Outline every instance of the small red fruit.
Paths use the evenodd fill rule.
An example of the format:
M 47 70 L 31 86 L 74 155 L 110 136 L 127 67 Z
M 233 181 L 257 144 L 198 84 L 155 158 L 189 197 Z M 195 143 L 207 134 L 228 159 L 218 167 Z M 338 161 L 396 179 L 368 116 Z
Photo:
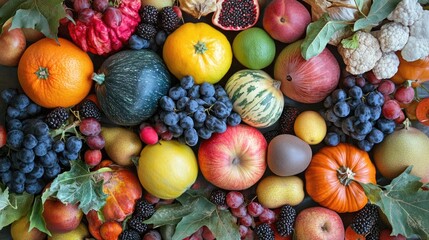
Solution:
M 429 126 L 429 98 L 425 98 L 418 103 L 416 109 L 416 117 L 419 122 L 427 126 Z
M 0 125 L 0 148 L 4 146 L 6 144 L 7 138 L 7 133 L 5 128 L 6 127 L 1 124 Z
M 178 18 L 182 18 L 182 12 L 179 6 L 173 6 L 172 8 L 174 12 L 175 12 L 178 17 Z
M 102 154 L 101 150 L 97 149 L 89 149 L 85 151 L 84 156 L 84 160 L 86 164 L 92 167 L 96 166 L 97 165 L 101 162 L 102 158 Z
M 145 126 L 139 130 L 139 136 L 142 142 L 146 144 L 151 145 L 156 144 L 159 140 L 158 135 L 155 129 L 151 126 Z

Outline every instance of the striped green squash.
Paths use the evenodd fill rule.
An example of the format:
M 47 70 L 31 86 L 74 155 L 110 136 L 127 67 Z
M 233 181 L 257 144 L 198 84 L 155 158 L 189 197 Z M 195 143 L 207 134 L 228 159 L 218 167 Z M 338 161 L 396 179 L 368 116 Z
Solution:
M 225 86 L 225 89 L 229 96 L 233 104 L 233 108 L 241 117 L 244 122 L 251 126 L 259 128 L 265 128 L 271 126 L 280 118 L 284 105 L 284 97 L 280 89 L 280 81 L 274 80 L 265 72 L 261 70 L 255 70 L 245 69 L 237 72 L 230 77 Z

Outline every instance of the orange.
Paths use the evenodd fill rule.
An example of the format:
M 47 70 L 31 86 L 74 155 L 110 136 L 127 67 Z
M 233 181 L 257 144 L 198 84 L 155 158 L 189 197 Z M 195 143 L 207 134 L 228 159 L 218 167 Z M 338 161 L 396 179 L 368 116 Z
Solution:
M 43 107 L 49 108 L 62 107 L 70 107 L 77 104 L 87 96 L 92 86 L 92 81 L 91 77 L 94 70 L 93 64 L 88 54 L 68 40 L 60 38 L 58 39 L 59 43 L 52 39 L 48 38 L 43 38 L 27 48 L 22 56 L 18 65 L 18 79 L 21 86 L 28 97 L 36 103 Z

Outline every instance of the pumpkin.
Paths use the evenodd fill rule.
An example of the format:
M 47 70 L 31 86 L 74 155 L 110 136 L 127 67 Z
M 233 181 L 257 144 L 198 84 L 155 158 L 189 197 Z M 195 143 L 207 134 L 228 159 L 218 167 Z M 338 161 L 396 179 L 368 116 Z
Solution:
M 397 55 L 400 61 L 398 68 L 398 70 L 395 75 L 390 79 L 397 84 L 401 84 L 408 80 L 415 81 L 412 83 L 413 87 L 418 86 L 424 82 L 429 80 L 429 56 L 425 57 L 426 58 L 421 59 L 411 62 L 404 60 L 399 52 L 396 52 Z
M 368 153 L 350 144 L 345 143 L 341 143 L 336 146 L 326 146 L 319 150 L 313 157 L 308 167 L 305 172 L 306 187 L 306 191 L 313 200 L 323 206 L 340 213 L 357 211 L 364 207 L 368 200 L 363 189 L 359 183 L 376 183 L 376 169 L 369 157 Z
M 280 117 L 282 113 L 284 105 L 284 99 L 283 94 L 280 89 L 280 81 L 274 80 L 265 72 L 261 70 L 255 70 L 245 69 L 237 72 L 230 77 L 225 85 L 225 89 L 233 105 L 233 110 L 239 114 L 244 122 L 253 127 L 262 128 L 268 127 L 274 124 Z
M 41 106 L 46 108 L 65 107 L 70 107 L 75 105 L 82 101 L 88 94 L 92 86 L 91 76 L 93 72 L 93 64 L 89 55 L 71 42 L 62 38 L 58 38 L 58 43 L 54 39 L 44 38 L 30 45 L 21 57 L 18 67 L 18 78 L 20 85 L 27 96 L 36 103 Z
M 114 221 L 122 222 L 127 217 L 133 213 L 136 201 L 142 197 L 142 187 L 136 174 L 132 170 L 115 164 L 109 160 L 104 160 L 95 168 L 108 167 L 113 171 L 105 172 L 101 175 L 104 181 L 103 186 L 103 191 L 107 196 L 106 202 L 101 211 L 103 219 L 99 219 L 99 214 L 94 210 L 89 211 L 86 217 L 88 221 L 89 229 L 90 233 L 97 239 L 101 239 L 100 230 L 101 225 L 105 222 Z
M 116 124 L 124 126 L 131 126 L 136 125 L 147 119 L 153 115 L 157 109 L 158 105 L 158 101 L 162 96 L 166 95 L 171 84 L 171 77 L 162 60 L 157 54 L 152 51 L 143 49 L 138 51 L 128 50 L 121 51 L 107 58 L 102 64 L 97 74 L 93 74 L 93 80 L 96 81 L 95 88 L 96 93 L 101 109 L 109 120 Z
M 168 36 L 163 46 L 163 58 L 169 70 L 176 78 L 180 79 L 187 75 L 193 76 L 196 84 L 200 84 L 204 82 L 208 82 L 213 84 L 219 82 L 229 69 L 231 65 L 233 56 L 231 46 L 225 35 L 206 23 L 201 22 L 199 23 L 185 23 Z

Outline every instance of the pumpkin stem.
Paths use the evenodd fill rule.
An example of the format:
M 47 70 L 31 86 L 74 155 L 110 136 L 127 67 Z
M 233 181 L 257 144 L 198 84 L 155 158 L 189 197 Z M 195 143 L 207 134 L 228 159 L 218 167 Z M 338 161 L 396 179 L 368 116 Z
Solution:
M 42 79 L 44 80 L 48 79 L 49 75 L 49 73 L 48 68 L 44 67 L 39 67 L 37 71 L 34 73 L 36 74 L 38 79 Z
M 98 73 L 93 73 L 91 79 L 92 77 L 92 80 L 96 82 L 96 83 L 101 85 L 101 83 L 102 85 L 105 79 L 105 75 L 104 73 L 96 74 Z
M 195 53 L 198 54 L 204 54 L 204 52 L 208 50 L 208 49 L 205 43 L 200 41 L 199 41 L 194 45 Z
M 338 169 L 337 170 L 337 176 L 341 184 L 342 184 L 346 186 L 353 180 L 354 180 L 354 176 L 355 174 L 350 168 L 343 166 Z

